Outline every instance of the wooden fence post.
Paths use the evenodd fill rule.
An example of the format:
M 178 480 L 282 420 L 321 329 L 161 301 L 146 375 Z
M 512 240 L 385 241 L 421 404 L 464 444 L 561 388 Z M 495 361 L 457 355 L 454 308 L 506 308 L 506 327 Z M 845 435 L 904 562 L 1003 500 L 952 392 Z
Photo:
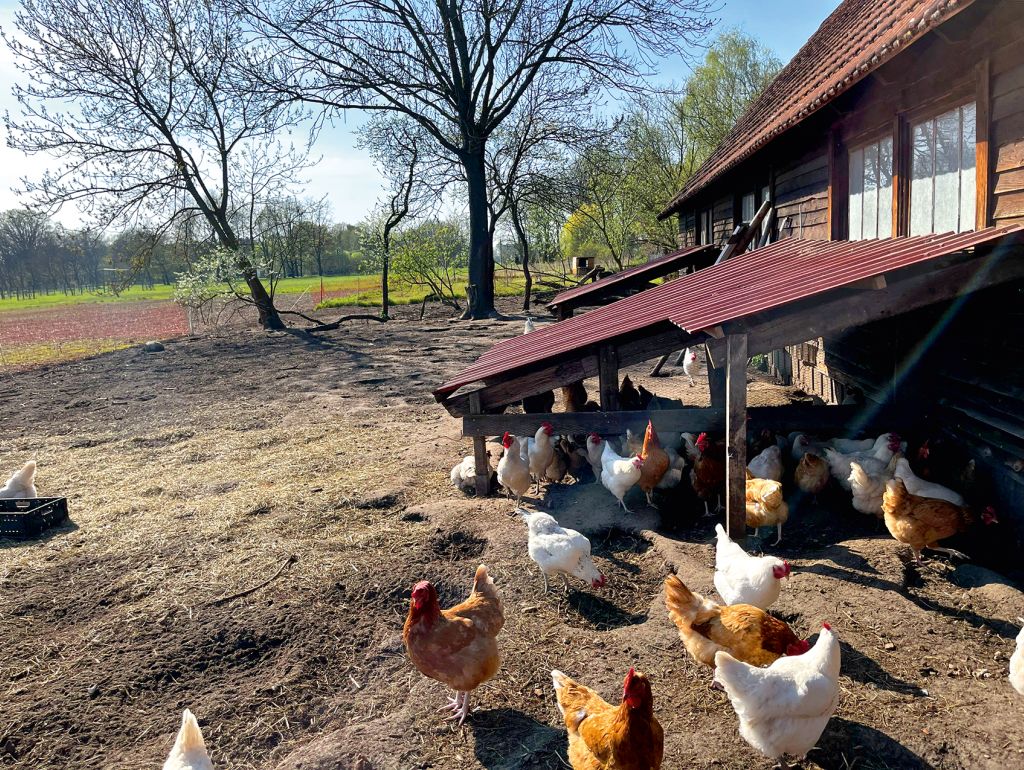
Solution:
M 618 358 L 614 347 L 610 345 L 604 345 L 599 350 L 598 372 L 599 376 L 600 400 L 602 411 L 617 411 L 619 407 L 618 400 L 619 383 L 618 378 Z
M 486 436 L 473 435 L 474 456 L 476 473 L 475 477 L 476 493 L 478 497 L 483 497 L 488 495 L 490 491 L 490 464 L 487 456 L 486 441 Z M 478 415 L 483 413 L 479 391 L 474 391 L 469 396 L 469 408 L 470 414 Z
M 747 338 L 745 334 L 728 335 L 725 372 L 726 382 L 726 513 L 728 534 L 734 541 L 743 542 L 746 536 L 746 519 L 745 502 L 747 406 L 746 380 L 747 358 Z

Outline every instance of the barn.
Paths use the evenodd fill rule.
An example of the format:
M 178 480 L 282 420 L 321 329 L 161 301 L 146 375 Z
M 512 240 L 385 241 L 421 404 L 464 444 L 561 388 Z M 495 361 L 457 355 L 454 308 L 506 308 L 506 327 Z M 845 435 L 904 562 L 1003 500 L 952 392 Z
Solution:
M 483 437 L 499 426 L 492 413 L 521 398 L 598 375 L 603 413 L 548 416 L 558 430 L 595 430 L 609 434 L 646 421 L 647 414 L 614 411 L 618 367 L 659 357 L 688 344 L 706 346 L 713 408 L 655 416 L 655 426 L 669 430 L 726 430 L 729 447 L 729 521 L 740 532 L 746 426 L 767 425 L 780 429 L 865 429 L 881 421 L 927 437 L 931 447 L 967 462 L 986 480 L 986 493 L 1008 521 L 1007 553 L 1014 552 L 1024 528 L 1024 402 L 1021 290 L 1024 286 L 1024 49 L 1020 47 L 1021 4 L 1012 0 L 847 0 L 828 18 L 660 215 L 679 219 L 680 254 L 693 256 L 701 246 L 719 254 L 716 264 L 565 319 L 532 334 L 504 341 L 434 392 L 451 414 L 464 417 L 464 435 Z M 753 353 L 770 353 L 776 374 L 820 396 L 829 406 L 747 412 L 742 372 Z M 607 299 L 597 283 L 569 298 L 573 308 Z M 504 424 L 526 423 L 531 416 L 507 415 Z

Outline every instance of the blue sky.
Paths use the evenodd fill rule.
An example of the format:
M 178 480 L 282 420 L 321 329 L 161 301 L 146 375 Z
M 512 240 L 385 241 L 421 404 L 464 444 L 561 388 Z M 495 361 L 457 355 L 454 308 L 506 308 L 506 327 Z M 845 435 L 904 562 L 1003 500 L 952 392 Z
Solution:
M 360 115 L 351 113 L 340 117 L 322 133 L 313 153 L 322 159 L 308 173 L 307 194 L 315 197 L 328 196 L 336 221 L 357 222 L 369 212 L 380 191 L 380 177 L 364 154 L 355 149 L 351 128 L 361 122 Z M 733 0 L 725 3 L 715 16 L 720 20 L 719 28 L 737 27 L 758 38 L 787 62 L 824 19 L 838 4 L 838 0 Z M 0 210 L 18 205 L 18 199 L 9 189 L 21 176 L 38 174 L 46 165 L 46 158 L 29 158 L 6 147 L 6 130 L 0 124 L 0 167 L 4 171 L 0 186 Z M 17 106 L 7 85 L 17 77 L 10 52 L 0 45 L 0 111 L 8 110 L 15 114 Z M 680 82 L 688 75 L 688 66 L 681 61 L 666 60 L 661 63 L 659 80 Z M 0 0 L 0 25 L 6 30 L 10 30 L 13 12 L 18 3 L 13 0 Z M 64 211 L 60 218 L 71 227 L 78 223 L 74 211 Z

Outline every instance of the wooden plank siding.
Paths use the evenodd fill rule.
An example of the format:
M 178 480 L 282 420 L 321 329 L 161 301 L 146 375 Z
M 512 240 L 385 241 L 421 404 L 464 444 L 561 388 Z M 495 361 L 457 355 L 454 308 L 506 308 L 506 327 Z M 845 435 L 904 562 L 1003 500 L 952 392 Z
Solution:
M 1024 62 L 992 76 L 990 89 L 991 115 L 990 139 L 994 159 L 993 168 L 991 214 L 994 224 L 1006 224 L 1024 221 Z

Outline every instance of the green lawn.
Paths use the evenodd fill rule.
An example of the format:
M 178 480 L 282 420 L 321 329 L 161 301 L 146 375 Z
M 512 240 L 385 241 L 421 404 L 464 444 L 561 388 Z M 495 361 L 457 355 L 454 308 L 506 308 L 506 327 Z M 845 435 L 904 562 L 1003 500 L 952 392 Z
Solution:
M 353 307 L 380 307 L 382 300 L 381 292 L 378 285 L 371 289 L 340 297 L 327 298 L 318 308 Z M 431 292 L 428 287 L 412 285 L 393 279 L 389 284 L 389 304 L 394 305 L 418 304 Z M 521 296 L 525 288 L 525 282 L 521 274 L 511 274 L 500 270 L 496 272 L 495 287 L 495 295 L 499 297 Z M 461 301 L 465 298 L 461 291 L 467 280 L 466 274 L 460 274 L 455 282 L 457 298 Z

